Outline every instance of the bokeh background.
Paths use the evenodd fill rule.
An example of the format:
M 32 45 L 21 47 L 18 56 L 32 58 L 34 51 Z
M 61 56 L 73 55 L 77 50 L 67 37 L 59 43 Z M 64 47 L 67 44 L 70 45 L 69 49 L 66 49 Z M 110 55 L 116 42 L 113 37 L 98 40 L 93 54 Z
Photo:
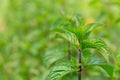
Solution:
M 65 23 L 62 21 L 68 17 L 72 17 L 79 14 L 81 16 L 85 18 L 87 22 L 99 22 L 104 24 L 104 26 L 100 29 L 99 29 L 94 32 L 97 36 L 97 37 L 101 37 L 104 39 L 108 46 L 110 50 L 111 56 L 110 58 L 111 62 L 115 68 L 113 79 L 114 80 L 120 80 L 120 0 L 0 0 L 0 80 L 46 80 L 46 78 L 51 68 L 49 65 L 54 64 L 55 60 L 59 59 L 55 53 L 54 52 L 57 50 L 54 50 L 59 44 L 61 47 L 65 45 L 60 45 L 56 40 L 52 38 L 53 36 L 51 33 L 51 29 L 55 27 L 59 24 Z M 51 57 L 50 58 L 49 53 L 53 53 L 55 57 Z M 86 76 L 85 80 L 93 80 L 92 78 L 90 79 Z M 106 80 L 101 78 L 101 75 L 98 80 Z M 55 52 L 59 54 L 59 51 Z

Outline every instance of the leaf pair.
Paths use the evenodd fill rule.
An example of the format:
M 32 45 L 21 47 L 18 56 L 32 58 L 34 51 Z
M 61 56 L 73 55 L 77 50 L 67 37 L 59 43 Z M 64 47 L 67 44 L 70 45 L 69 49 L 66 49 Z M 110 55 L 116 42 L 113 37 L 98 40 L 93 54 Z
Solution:
M 108 50 L 107 46 L 103 40 L 99 39 L 87 39 L 79 41 L 79 38 L 77 38 L 82 36 L 82 34 L 84 32 L 85 32 L 87 33 L 85 34 L 90 33 L 91 29 L 92 28 L 88 28 L 88 27 L 83 30 L 85 31 L 82 32 L 82 30 L 80 33 L 79 30 L 80 32 L 79 28 L 77 31 L 77 27 L 75 31 L 74 29 L 75 29 L 74 27 L 73 30 L 72 29 L 71 27 L 71 30 L 67 31 L 68 30 L 63 30 L 63 32 L 57 32 L 57 36 L 58 36 L 66 40 L 67 41 L 68 41 L 72 44 L 80 48 L 84 49 L 91 48 L 95 49 L 104 57 L 107 62 L 109 61 L 109 57 Z M 69 31 L 74 31 L 72 32 Z
M 93 29 L 97 27 L 102 26 L 102 24 L 94 23 L 90 23 L 92 24 L 87 24 L 77 27 L 66 27 L 65 29 L 75 34 L 77 37 L 79 41 L 86 39 L 90 36 L 90 34 L 93 30 Z

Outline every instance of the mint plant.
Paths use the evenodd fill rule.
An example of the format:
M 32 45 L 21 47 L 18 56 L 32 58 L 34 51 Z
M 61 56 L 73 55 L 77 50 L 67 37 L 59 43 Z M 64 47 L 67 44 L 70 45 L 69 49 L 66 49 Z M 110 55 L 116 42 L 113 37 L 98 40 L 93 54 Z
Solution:
M 60 61 L 56 64 L 50 72 L 48 76 L 48 80 L 68 80 L 63 77 L 67 75 L 70 77 L 72 77 L 72 74 L 73 76 L 75 72 L 77 72 L 78 80 L 84 80 L 83 78 L 84 70 L 88 69 L 92 67 L 97 69 L 96 66 L 103 69 L 101 71 L 105 70 L 104 71 L 110 80 L 110 76 L 111 78 L 113 74 L 113 68 L 110 64 L 109 59 L 109 51 L 107 46 L 103 40 L 101 39 L 90 37 L 91 33 L 96 27 L 100 26 L 102 25 L 98 23 L 94 23 L 86 24 L 84 19 L 79 17 L 77 17 L 70 19 L 66 24 L 62 24 L 62 27 L 58 27 L 54 29 L 56 36 L 64 40 L 69 45 L 65 45 L 68 46 L 68 60 Z M 75 52 L 72 51 L 74 49 L 75 51 L 76 49 L 77 53 L 76 55 Z M 73 47 L 75 48 L 72 49 L 72 47 Z M 71 78 L 67 79 L 70 80 L 70 79 Z M 59 57 L 58 55 L 57 57 Z M 74 79 L 76 80 L 76 78 Z M 68 75 L 69 74 L 71 75 Z

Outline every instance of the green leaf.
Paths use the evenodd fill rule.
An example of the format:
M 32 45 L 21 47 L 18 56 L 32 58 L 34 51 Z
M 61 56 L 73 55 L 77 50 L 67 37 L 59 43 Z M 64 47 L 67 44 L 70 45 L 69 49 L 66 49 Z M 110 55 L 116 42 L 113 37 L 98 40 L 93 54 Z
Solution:
M 89 57 L 89 61 L 88 59 L 85 65 L 85 66 L 89 66 L 87 67 L 92 66 L 98 66 L 102 68 L 102 70 L 103 68 L 105 72 L 110 76 L 114 75 L 113 74 L 113 70 L 114 70 L 112 65 L 107 64 L 107 63 L 100 58 L 98 57 L 91 57 L 90 59 Z
M 82 40 L 83 38 L 84 30 L 83 32 L 84 27 L 68 27 L 65 29 L 75 34 L 78 39 L 78 40 Z
M 72 44 L 77 45 L 75 46 L 79 46 L 79 42 L 75 34 L 69 31 L 64 30 L 66 31 L 62 32 L 58 32 L 56 33 L 58 38 L 58 36 L 59 36 L 67 41 L 68 41 Z
M 48 67 L 49 67 L 57 61 L 64 58 L 64 57 L 68 55 L 66 54 L 64 49 L 62 47 L 64 46 L 59 46 L 61 47 L 55 47 L 57 48 L 54 47 L 46 50 L 45 55 L 44 53 L 43 58 L 44 64 Z M 58 56 L 59 56 L 59 57 L 58 58 Z
M 90 66 L 98 65 L 105 64 L 107 63 L 99 57 L 93 56 L 91 56 L 85 59 L 87 59 L 87 63 L 86 61 L 85 65 Z
M 102 24 L 98 23 L 93 23 L 85 25 L 84 29 L 84 33 L 83 37 L 84 39 L 88 38 L 90 34 L 93 30 L 93 29 L 97 27 L 102 26 Z
M 77 67 L 73 66 L 75 65 L 70 62 L 62 62 L 60 63 L 53 68 L 48 76 L 48 80 L 59 80 L 64 76 L 69 73 L 71 73 L 78 70 Z
M 86 40 L 85 40 L 81 42 L 82 46 L 82 49 L 91 48 L 96 49 L 106 60 L 107 62 L 109 59 L 108 48 L 104 41 L 100 39 L 94 39 L 88 40 L 90 39 Z
M 98 65 L 101 67 L 107 72 L 110 77 L 114 76 L 113 75 L 113 71 L 114 72 L 113 66 L 106 64 L 107 65 L 103 64 L 105 65 Z
M 72 18 L 71 23 L 71 25 L 76 27 L 80 26 L 84 26 L 85 22 L 85 19 L 81 17 L 78 15 L 76 15 L 76 16 Z

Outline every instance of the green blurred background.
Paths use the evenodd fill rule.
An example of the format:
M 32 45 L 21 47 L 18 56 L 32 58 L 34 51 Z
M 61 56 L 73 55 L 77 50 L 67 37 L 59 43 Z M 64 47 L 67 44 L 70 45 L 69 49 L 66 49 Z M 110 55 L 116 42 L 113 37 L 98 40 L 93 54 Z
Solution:
M 52 58 L 52 60 L 47 61 L 45 57 L 45 56 L 47 52 L 51 52 L 50 50 L 54 48 L 57 45 L 59 45 L 57 41 L 51 37 L 54 37 L 51 33 L 51 29 L 55 27 L 68 17 L 72 17 L 78 14 L 86 19 L 86 21 L 90 22 L 90 21 L 103 23 L 104 25 L 101 29 L 97 30 L 93 33 L 97 35 L 97 37 L 102 37 L 106 42 L 110 50 L 111 56 L 110 58 L 112 63 L 115 68 L 113 79 L 114 80 L 120 80 L 120 51 L 119 53 L 120 47 L 120 0 L 0 0 L 0 80 L 46 80 L 46 78 L 50 70 L 50 67 L 46 67 L 51 64 L 57 58 Z M 85 80 L 93 80 L 92 78 L 90 79 L 86 76 Z M 104 80 L 102 78 L 98 80 Z

